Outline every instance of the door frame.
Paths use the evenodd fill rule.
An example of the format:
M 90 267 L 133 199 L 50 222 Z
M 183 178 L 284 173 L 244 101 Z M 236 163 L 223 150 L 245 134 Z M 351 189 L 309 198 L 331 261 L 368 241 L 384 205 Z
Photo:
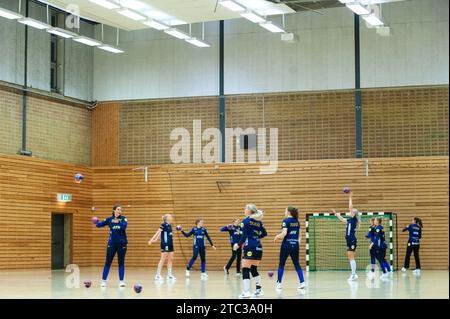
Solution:
M 63 215 L 64 217 L 64 257 L 63 255 L 64 263 L 64 268 L 68 265 L 73 263 L 73 212 L 68 211 L 56 210 L 52 210 L 51 213 L 51 217 L 53 214 L 58 215 Z M 67 253 L 66 249 L 67 247 L 68 251 Z M 53 258 L 53 256 L 50 257 Z M 52 218 L 51 221 L 52 223 Z

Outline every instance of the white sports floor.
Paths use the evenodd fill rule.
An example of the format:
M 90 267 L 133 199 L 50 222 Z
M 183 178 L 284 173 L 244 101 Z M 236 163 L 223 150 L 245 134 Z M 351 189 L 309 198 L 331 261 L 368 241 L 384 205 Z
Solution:
M 241 291 L 242 279 L 230 271 L 230 275 L 226 276 L 223 272 L 209 272 L 209 279 L 201 282 L 199 272 L 191 271 L 191 277 L 186 280 L 183 269 L 175 271 L 176 281 L 170 282 L 166 280 L 159 282 L 154 281 L 155 269 L 131 268 L 126 269 L 125 280 L 127 287 L 123 288 L 118 288 L 117 270 L 112 267 L 107 288 L 100 288 L 101 268 L 80 268 L 80 279 L 81 283 L 79 288 L 66 288 L 67 273 L 63 270 L 33 270 L 27 271 L 23 270 L 5 271 L 0 271 L 0 298 L 115 298 L 164 298 L 196 299 L 209 298 L 232 299 L 237 297 Z M 307 286 L 304 291 L 297 291 L 297 277 L 295 271 L 286 271 L 283 281 L 284 289 L 280 292 L 275 289 L 276 274 L 270 279 L 266 272 L 261 271 L 263 288 L 265 294 L 262 298 L 296 298 L 300 299 L 309 298 L 321 299 L 334 298 L 348 298 L 365 299 L 369 298 L 392 299 L 449 298 L 449 271 L 428 271 L 424 270 L 419 278 L 410 272 L 406 273 L 396 272 L 391 280 L 383 281 L 376 279 L 372 281 L 367 279 L 364 272 L 359 272 L 359 279 L 355 282 L 348 283 L 348 272 L 315 272 L 305 273 Z M 133 287 L 134 283 L 140 283 L 143 287 L 142 293 L 138 294 L 134 292 Z M 91 288 L 84 288 L 83 281 L 87 279 L 93 282 Z

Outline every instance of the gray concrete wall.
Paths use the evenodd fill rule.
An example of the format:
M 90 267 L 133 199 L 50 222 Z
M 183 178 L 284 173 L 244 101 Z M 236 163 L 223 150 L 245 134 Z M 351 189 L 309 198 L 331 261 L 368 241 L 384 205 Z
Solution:
M 300 36 L 297 44 L 287 44 L 281 41 L 279 35 L 273 34 L 243 19 L 226 21 L 225 62 L 225 90 L 227 94 L 339 89 L 353 88 L 354 81 L 353 14 L 346 8 L 323 9 L 323 15 L 312 12 L 303 12 L 286 16 L 286 28 Z M 200 49 L 157 31 L 150 29 L 124 33 L 120 45 L 127 53 L 120 55 L 112 55 L 96 50 L 94 54 L 94 97 L 99 100 L 155 98 L 206 95 L 218 95 L 218 52 L 217 35 L 218 23 L 208 23 L 206 39 L 214 46 L 206 49 Z M 392 27 L 392 37 L 382 37 L 361 23 L 361 73 L 362 87 L 378 87 L 416 85 L 448 84 L 448 0 L 409 0 L 382 5 L 382 11 L 385 22 Z
M 65 40 L 65 50 L 64 95 L 75 98 L 91 101 L 93 98 L 93 63 L 94 59 L 93 48 L 77 43 L 71 40 Z M 9 20 L 4 18 L 0 18 L 0 71 L 0 80 L 15 84 L 23 85 L 24 77 L 24 34 L 25 26 L 14 20 Z M 28 86 L 45 91 L 50 91 L 50 34 L 45 31 L 28 27 Z M 46 8 L 30 1 L 29 16 L 44 22 L 46 21 Z M 81 34 L 89 36 L 94 36 L 94 26 L 82 21 L 80 30 Z M 17 11 L 18 7 L 15 0 L 0 0 L 0 6 L 7 9 Z M 22 15 L 26 12 L 23 4 L 22 9 Z

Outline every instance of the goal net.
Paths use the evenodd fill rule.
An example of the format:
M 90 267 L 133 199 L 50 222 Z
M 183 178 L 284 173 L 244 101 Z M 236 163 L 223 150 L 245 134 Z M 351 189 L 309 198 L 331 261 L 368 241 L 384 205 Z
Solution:
M 350 268 L 346 253 L 345 226 L 333 213 L 315 213 L 306 215 L 306 271 L 313 271 L 336 270 L 348 270 Z M 388 245 L 386 253 L 386 258 L 390 263 L 392 269 L 394 265 L 394 260 L 396 237 L 396 214 L 389 212 L 365 212 L 360 214 L 360 224 L 356 233 L 357 240 L 356 261 L 359 270 L 366 269 L 371 263 L 369 249 L 369 240 L 365 237 L 369 230 L 370 224 L 370 219 L 374 217 L 381 217 Z M 349 213 L 342 213 L 343 218 L 348 218 Z

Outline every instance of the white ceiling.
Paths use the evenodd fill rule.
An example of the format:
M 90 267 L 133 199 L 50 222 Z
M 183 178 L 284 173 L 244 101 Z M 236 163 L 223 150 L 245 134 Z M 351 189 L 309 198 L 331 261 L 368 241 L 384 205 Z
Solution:
M 218 5 L 215 13 L 216 0 L 111 0 L 130 8 L 149 17 L 170 25 L 176 25 L 241 18 L 240 15 Z M 97 5 L 87 0 L 44 0 L 43 2 L 67 11 L 68 5 L 74 5 L 78 6 L 82 17 L 101 23 L 127 30 L 134 30 L 148 28 L 146 25 L 123 16 L 114 11 Z M 261 15 L 266 16 L 288 13 L 296 12 L 284 4 L 277 4 L 263 0 L 235 0 L 250 9 Z

